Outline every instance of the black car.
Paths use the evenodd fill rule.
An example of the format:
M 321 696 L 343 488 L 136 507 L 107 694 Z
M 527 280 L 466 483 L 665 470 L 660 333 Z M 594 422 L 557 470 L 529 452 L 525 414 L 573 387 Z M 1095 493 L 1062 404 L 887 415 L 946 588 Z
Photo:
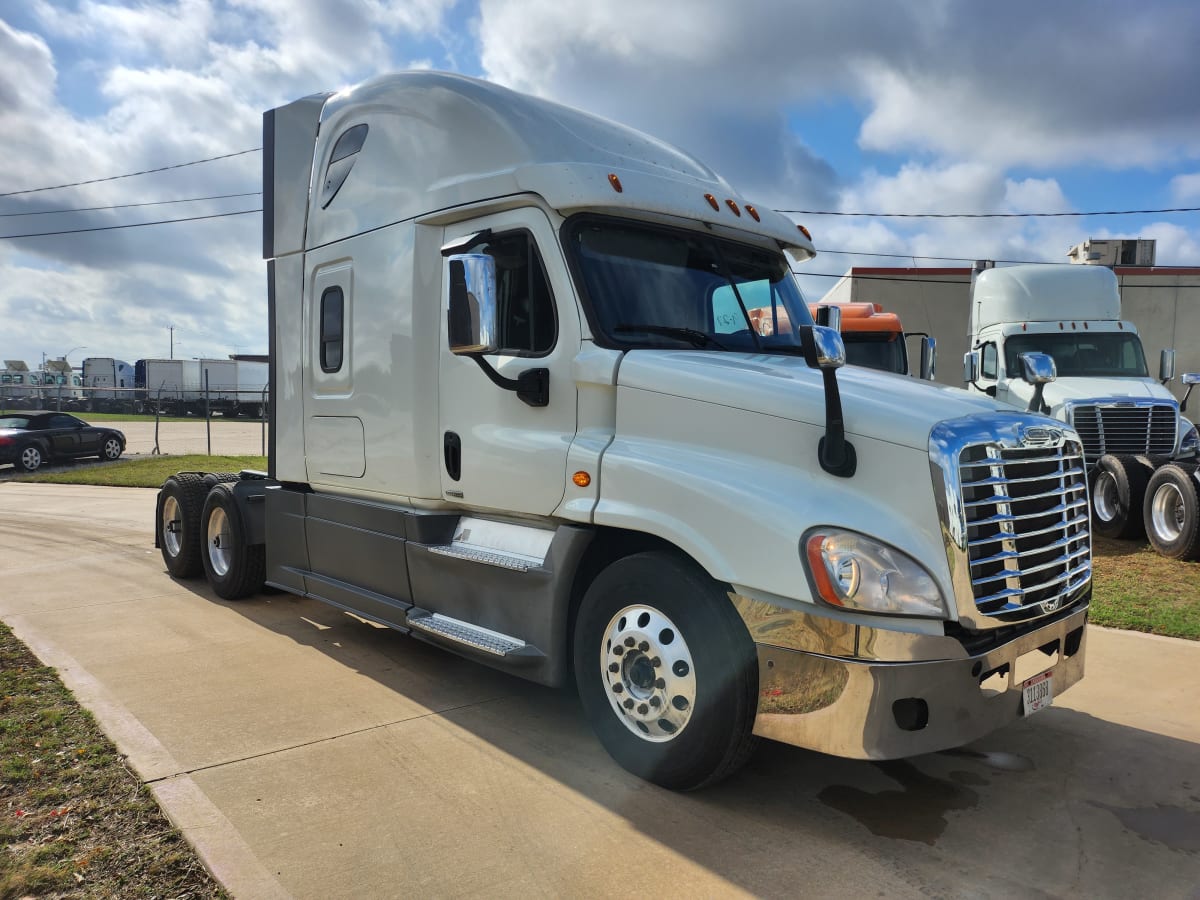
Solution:
M 31 410 L 0 415 L 0 463 L 12 463 L 22 470 L 33 472 L 49 461 L 92 456 L 111 461 L 119 458 L 125 449 L 126 441 L 124 434 L 114 428 L 92 426 L 70 414 L 53 411 Z

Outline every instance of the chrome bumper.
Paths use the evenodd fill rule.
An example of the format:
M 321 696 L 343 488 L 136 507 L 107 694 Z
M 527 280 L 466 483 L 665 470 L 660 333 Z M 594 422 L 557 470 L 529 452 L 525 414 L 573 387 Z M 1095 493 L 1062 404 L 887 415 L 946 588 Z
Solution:
M 913 647 L 907 661 L 893 662 L 829 655 L 809 650 L 786 649 L 758 641 L 760 695 L 754 732 L 760 736 L 838 756 L 867 759 L 896 759 L 963 745 L 1023 716 L 1023 681 L 1046 670 L 1052 673 L 1054 699 L 1084 676 L 1086 605 L 1069 615 L 977 655 L 968 655 L 955 639 L 912 635 Z M 959 658 L 929 659 L 930 642 L 951 642 Z M 888 639 L 894 650 L 910 636 L 891 632 Z M 911 661 L 919 655 L 927 661 Z

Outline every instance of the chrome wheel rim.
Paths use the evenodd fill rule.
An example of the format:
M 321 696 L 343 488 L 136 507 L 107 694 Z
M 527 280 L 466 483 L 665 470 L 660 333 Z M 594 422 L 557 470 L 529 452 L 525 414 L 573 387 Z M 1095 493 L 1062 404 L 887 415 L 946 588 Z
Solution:
M 212 511 L 208 521 L 207 534 L 207 552 L 212 569 L 218 576 L 225 576 L 229 570 L 232 559 L 232 539 L 229 527 L 229 520 L 225 512 L 217 506 Z
M 689 648 L 680 631 L 670 619 L 660 611 L 646 605 L 630 605 L 614 615 L 605 630 L 600 656 L 602 678 L 609 701 L 619 720 L 634 734 L 643 740 L 659 743 L 672 740 L 682 732 L 692 717 L 696 695 L 696 680 L 694 664 Z
M 1094 488 L 1093 505 L 1096 516 L 1102 521 L 1111 522 L 1116 518 L 1119 502 L 1116 481 L 1110 473 L 1104 471 L 1098 475 Z
M 114 438 L 110 438 L 105 445 L 105 455 L 110 460 L 116 459 L 120 453 L 120 443 Z
M 182 518 L 181 507 L 176 497 L 170 496 L 165 499 L 163 504 L 161 529 L 163 544 L 170 556 L 175 557 L 179 555 L 182 545 L 181 536 Z
M 1184 502 L 1182 494 L 1177 486 L 1172 484 L 1162 484 L 1155 493 L 1151 505 L 1151 516 L 1155 533 L 1166 542 L 1176 542 L 1182 533 L 1184 514 Z
M 27 447 L 22 452 L 21 456 L 22 466 L 30 471 L 40 467 L 42 458 L 39 450 L 34 447 Z

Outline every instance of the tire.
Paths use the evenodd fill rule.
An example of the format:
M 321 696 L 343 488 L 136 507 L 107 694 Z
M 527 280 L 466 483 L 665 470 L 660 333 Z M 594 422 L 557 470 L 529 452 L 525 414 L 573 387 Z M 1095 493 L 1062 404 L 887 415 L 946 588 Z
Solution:
M 239 507 L 229 484 L 224 482 L 214 486 L 208 493 L 201 519 L 204 538 L 202 561 L 207 579 L 218 596 L 226 600 L 239 600 L 258 593 L 265 582 L 265 545 L 248 545 Z
M 36 472 L 47 460 L 43 449 L 37 444 L 28 444 L 19 451 L 16 462 L 18 467 L 26 472 Z
M 180 473 L 167 479 L 160 493 L 157 524 L 159 543 L 164 563 L 172 576 L 178 579 L 192 579 L 202 575 L 200 518 L 205 498 L 205 488 L 201 475 L 194 473 Z
M 727 598 L 726 591 L 690 561 L 669 553 L 647 552 L 620 559 L 603 570 L 587 590 L 577 616 L 574 637 L 574 671 L 584 711 L 602 744 L 618 763 L 637 776 L 671 790 L 693 790 L 715 783 L 736 771 L 750 756 L 756 743 L 752 730 L 757 709 L 758 674 L 756 649 L 745 627 Z
M 1094 533 L 1107 538 L 1136 539 L 1144 536 L 1143 501 L 1147 483 L 1152 469 L 1148 461 L 1132 456 L 1105 454 L 1099 458 L 1093 478 L 1091 494 L 1092 529 Z
M 115 435 L 110 434 L 105 437 L 102 448 L 101 459 L 112 462 L 120 458 L 123 451 L 123 447 L 119 438 Z
M 1194 467 L 1171 464 L 1158 468 L 1149 481 L 1144 500 L 1144 518 L 1147 536 L 1152 547 L 1161 555 L 1169 559 L 1192 561 L 1200 559 L 1200 492 Z

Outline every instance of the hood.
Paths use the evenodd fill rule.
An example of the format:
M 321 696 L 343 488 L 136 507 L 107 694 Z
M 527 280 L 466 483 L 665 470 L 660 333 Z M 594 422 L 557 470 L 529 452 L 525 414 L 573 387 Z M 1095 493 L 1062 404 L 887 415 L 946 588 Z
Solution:
M 821 371 L 808 367 L 802 357 L 698 351 L 632 350 L 626 353 L 619 370 L 618 387 L 677 396 L 825 427 L 825 393 Z M 847 433 L 899 444 L 926 452 L 932 426 L 940 421 L 980 412 L 1014 412 L 1013 408 L 985 396 L 904 376 L 860 367 L 845 366 L 836 372 Z
M 1065 402 L 1128 398 L 1134 400 L 1154 400 L 1162 402 L 1177 403 L 1170 391 L 1153 379 L 1141 378 L 1065 377 L 1045 385 L 1043 397 L 1057 418 Z M 1026 404 L 1032 398 L 1034 387 L 1023 381 L 1014 379 L 1008 383 L 1009 398 L 1014 404 L 1022 401 Z

